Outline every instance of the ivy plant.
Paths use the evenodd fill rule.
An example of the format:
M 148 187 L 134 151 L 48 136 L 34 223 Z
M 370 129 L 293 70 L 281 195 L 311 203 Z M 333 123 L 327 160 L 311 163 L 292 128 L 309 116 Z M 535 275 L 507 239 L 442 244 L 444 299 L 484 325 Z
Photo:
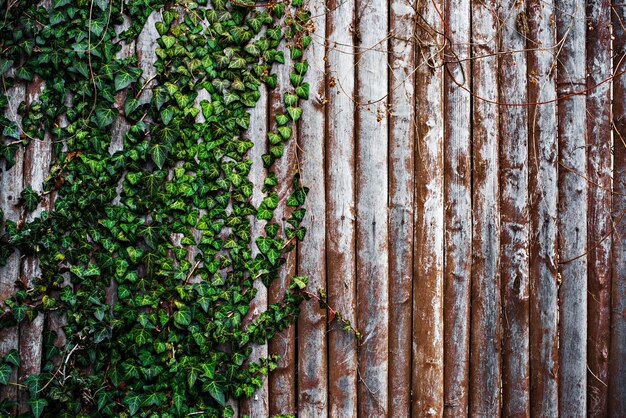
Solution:
M 254 280 L 261 280 L 267 285 L 278 277 L 286 254 L 307 233 L 302 224 L 306 191 L 295 173 L 286 202 L 289 208 L 287 219 L 276 219 L 278 180 L 273 170 L 302 115 L 300 100 L 309 98 L 309 87 L 304 78 L 309 67 L 302 53 L 310 42 L 310 15 L 300 0 L 263 5 L 223 0 L 121 0 L 54 0 L 49 4 L 27 0 L 2 4 L 6 14 L 0 25 L 3 52 L 0 62 L 4 90 L 0 102 L 7 116 L 10 88 L 19 83 L 42 82 L 46 85 L 37 101 L 20 104 L 21 123 L 1 115 L 0 165 L 7 174 L 14 164 L 18 147 L 47 138 L 55 145 L 44 193 L 54 195 L 54 206 L 28 222 L 0 217 L 0 266 L 15 252 L 38 258 L 42 274 L 17 289 L 14 297 L 3 302 L 0 328 L 15 327 L 42 314 L 65 318 L 63 327 L 45 329 L 41 372 L 18 383 L 28 388 L 30 416 L 72 417 L 81 416 L 232 416 L 227 399 L 251 395 L 276 363 L 276 356 L 253 362 L 249 360 L 253 343 L 264 343 L 294 322 L 306 293 L 306 277 L 292 277 L 283 299 L 252 320 L 247 318 L 255 293 Z M 285 44 L 293 62 L 289 91 L 283 95 L 284 109 L 276 114 L 267 138 L 250 138 L 250 113 L 260 98 L 259 86 L 276 87 L 275 65 L 285 64 L 281 46 Z M 162 18 L 155 25 L 159 35 L 154 77 L 145 77 L 136 56 L 120 57 L 123 46 L 135 41 L 154 12 Z M 263 184 L 264 197 L 258 207 L 250 203 L 254 186 L 249 178 L 252 163 L 248 155 L 255 142 L 267 141 L 269 152 L 262 158 L 268 174 Z M 17 351 L 10 351 L 0 361 L 0 385 L 15 384 L 9 377 L 20 361 Z M 22 191 L 20 203 L 24 215 L 38 209 L 42 196 L 29 185 Z M 113 132 L 127 125 L 121 146 L 112 147 Z M 262 235 L 252 236 L 252 222 L 266 221 Z M 14 414 L 17 406 L 6 400 L 0 404 L 3 414 Z

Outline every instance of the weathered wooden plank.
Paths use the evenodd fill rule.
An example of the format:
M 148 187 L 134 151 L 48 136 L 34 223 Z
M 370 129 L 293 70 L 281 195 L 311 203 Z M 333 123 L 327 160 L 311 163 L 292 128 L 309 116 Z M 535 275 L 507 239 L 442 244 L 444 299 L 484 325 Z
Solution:
M 608 359 L 610 335 L 610 300 L 611 262 L 610 258 L 612 237 L 611 206 L 612 201 L 611 188 L 612 162 L 610 84 L 605 82 L 590 90 L 587 95 L 587 177 L 589 181 L 589 213 L 587 246 L 588 250 L 588 311 L 587 362 L 588 366 L 587 383 L 587 399 L 588 417 L 605 417 L 608 412 Z M 612 68 L 611 59 L 610 0 L 590 0 L 586 2 L 587 12 L 587 60 L 586 64 L 587 86 L 593 86 L 610 77 Z
M 611 328 L 610 334 L 611 338 L 609 368 L 609 416 L 626 416 L 626 410 L 626 348 L 626 219 L 624 219 L 626 212 L 626 75 L 623 74 L 613 80 L 614 165 L 613 180 L 613 222 L 614 226 L 612 248 Z M 626 53 L 626 30 L 623 24 L 626 20 L 626 6 L 612 7 L 613 49 L 613 64 L 615 73 L 623 72 L 626 68 L 626 63 L 622 60 Z
M 494 100 L 498 95 L 498 63 L 495 54 L 497 50 L 496 34 L 498 29 L 496 17 L 493 12 L 498 4 L 496 0 L 489 1 L 475 0 L 472 4 L 472 29 L 473 45 L 472 80 L 475 97 L 473 105 L 473 205 L 471 334 L 470 357 L 470 416 L 499 416 L 501 399 L 501 365 L 500 356 L 501 330 L 500 315 L 501 308 L 499 259 L 500 247 L 499 166 L 498 106 L 483 99 Z
M 444 7 L 441 1 L 424 1 L 416 4 L 416 14 L 422 18 L 417 21 L 416 36 L 419 45 L 416 54 L 416 127 L 415 188 L 415 246 L 413 296 L 413 328 L 412 415 L 440 417 L 443 412 L 443 373 L 444 369 L 443 356 L 443 235 L 444 215 L 443 192 L 443 102 L 442 93 L 443 73 L 440 48 L 443 43 L 443 23 L 438 13 Z
M 310 99 L 302 103 L 304 117 L 300 122 L 299 141 L 301 180 L 304 186 L 309 188 L 306 204 L 307 213 L 302 223 L 307 229 L 307 237 L 298 245 L 298 274 L 308 276 L 308 288 L 312 293 L 326 288 L 326 246 L 325 242 L 326 226 L 326 189 L 324 180 L 325 166 L 324 146 L 325 108 L 325 74 L 324 57 L 326 52 L 324 43 L 317 41 L 311 43 L 306 52 L 309 69 L 305 77 L 310 86 Z M 328 400 L 328 375 L 326 325 L 326 315 L 314 301 L 303 303 L 298 323 L 298 415 L 303 418 L 323 418 L 327 416 Z M 325 3 L 320 0 L 309 3 L 315 27 L 314 38 L 323 40 L 325 36 Z
M 388 220 L 387 204 L 388 188 L 388 124 L 386 99 L 388 90 L 387 34 L 388 30 L 388 9 L 386 0 L 356 0 L 357 16 L 355 24 L 358 45 L 356 84 L 357 88 L 356 95 L 359 104 L 356 117 L 357 159 L 356 169 L 357 205 L 357 326 L 363 337 L 359 350 L 358 414 L 362 416 L 388 416 L 388 351 L 389 301 Z
M 531 416 L 558 416 L 558 398 L 557 377 L 558 373 L 557 346 L 558 325 L 557 264 L 557 133 L 556 102 L 551 102 L 556 98 L 555 81 L 555 52 L 553 48 L 555 40 L 555 28 L 551 21 L 554 11 L 554 3 L 549 0 L 529 0 L 527 13 L 529 26 L 528 41 L 528 102 L 549 102 L 539 106 L 528 106 L 529 144 L 529 164 L 530 234 L 530 270 L 529 274 L 530 288 L 530 382 Z
M 44 314 L 40 313 L 32 322 L 26 321 L 20 324 L 19 331 L 19 349 L 21 362 L 18 374 L 18 381 L 22 381 L 30 375 L 40 373 L 41 364 Z M 45 134 L 45 138 L 31 139 L 25 150 L 23 172 L 24 186 L 31 186 L 38 194 L 43 192 L 43 184 L 49 172 L 49 166 L 52 156 L 52 144 L 49 136 Z M 41 272 L 37 256 L 28 256 L 23 259 L 21 269 L 21 282 L 29 288 L 33 288 L 34 278 L 40 276 Z M 36 77 L 33 81 L 26 86 L 26 105 L 29 106 L 38 100 L 46 85 L 41 78 Z M 44 195 L 36 210 L 25 216 L 25 221 L 30 222 L 41 215 L 42 210 L 50 210 L 50 195 Z M 27 403 L 29 398 L 27 390 L 21 389 L 19 395 L 19 410 L 23 413 L 31 410 Z
M 558 104 L 559 168 L 558 172 L 559 192 L 558 217 L 559 231 L 559 257 L 561 280 L 559 307 L 559 411 L 561 416 L 586 416 L 587 358 L 586 352 L 587 332 L 587 259 L 585 255 L 587 248 L 587 180 L 583 177 L 586 170 L 586 99 L 582 94 L 561 99 Z M 556 11 L 557 41 L 561 43 L 557 71 L 557 95 L 562 96 L 586 88 L 585 65 L 585 35 L 586 29 L 585 8 L 578 0 L 561 1 Z
M 295 372 L 296 360 L 295 327 L 293 326 L 276 334 L 269 342 L 269 353 L 280 355 L 276 369 L 269 374 L 269 410 L 271 415 L 293 414 L 296 410 L 296 383 Z M 293 177 L 296 171 L 297 135 L 297 128 L 293 126 L 293 137 L 284 145 L 284 154 L 272 169 L 275 173 L 279 184 L 275 190 L 279 197 L 278 206 L 274 213 L 274 219 L 283 232 L 288 225 L 286 222 L 292 210 L 286 206 L 287 199 L 292 191 Z M 283 51 L 286 63 L 276 68 L 278 82 L 277 88 L 269 92 L 269 115 L 270 127 L 274 126 L 276 114 L 285 112 L 285 107 L 283 103 L 283 94 L 292 89 L 289 79 L 292 64 L 288 49 L 283 45 L 278 49 Z M 296 274 L 296 251 L 291 251 L 285 255 L 286 261 L 280 268 L 280 277 L 271 283 L 268 293 L 268 300 L 270 304 L 280 302 L 283 298 L 291 278 Z
M 445 67 L 444 88 L 444 204 L 445 209 L 444 234 L 445 249 L 444 284 L 444 416 L 451 417 L 465 416 L 468 412 L 469 382 L 470 301 L 472 240 L 471 197 L 471 147 L 470 143 L 471 131 L 471 114 L 469 89 L 471 85 L 469 61 L 470 25 L 470 0 L 447 0 L 445 4 L 446 13 L 445 28 L 448 44 L 445 49 L 446 59 L 452 61 Z
M 503 315 L 502 356 L 503 416 L 528 416 L 530 404 L 529 391 L 529 256 L 528 169 L 528 129 L 527 108 L 523 106 L 501 106 L 500 111 L 500 140 L 501 262 L 502 305 Z M 525 48 L 527 31 L 525 3 L 514 0 L 499 3 L 502 22 L 500 50 L 499 102 L 520 104 L 527 102 L 527 76 L 525 52 L 517 52 Z
M 261 156 L 267 152 L 267 127 L 268 103 L 267 88 L 262 84 L 259 88 L 260 96 L 254 111 L 251 115 L 249 128 L 246 135 L 255 144 L 248 153 L 248 157 L 252 162 L 249 178 L 253 185 L 253 193 L 250 202 L 257 208 L 263 199 L 262 188 L 266 173 Z M 249 398 L 241 400 L 240 405 L 241 414 L 253 417 L 264 417 L 269 416 L 269 391 L 268 380 L 264 377 L 261 387 Z M 268 291 L 260 279 L 255 279 L 254 286 L 257 292 L 255 297 L 252 301 L 248 312 L 243 323 L 248 324 L 257 318 L 261 313 L 267 309 Z M 262 345 L 254 345 L 249 361 L 257 361 L 268 356 L 268 347 L 266 343 Z M 251 218 L 251 237 L 258 237 L 262 232 L 266 222 Z M 252 243 L 252 258 L 260 253 L 255 243 Z
M 353 23 L 355 6 L 354 0 L 339 1 L 329 0 L 327 4 L 328 9 L 326 30 L 327 38 L 327 84 L 326 95 L 327 105 L 326 136 L 326 182 L 327 198 L 326 222 L 327 276 L 329 304 L 347 320 L 356 325 L 356 314 L 355 195 L 354 167 L 355 159 L 354 128 L 354 80 L 353 31 L 349 30 Z M 329 330 L 329 416 L 350 418 L 357 415 L 357 343 L 355 334 L 343 330 L 335 323 L 331 323 Z
M 18 222 L 23 214 L 18 203 L 23 187 L 24 148 L 20 147 L 17 151 L 15 157 L 15 165 L 7 171 L 5 166 L 0 174 L 0 207 L 4 213 L 5 219 Z M 0 302 L 14 295 L 15 289 L 15 282 L 20 276 L 20 253 L 16 251 L 9 257 L 5 266 L 0 269 Z M 6 91 L 9 100 L 8 109 L 5 116 L 11 120 L 16 121 L 20 127 L 21 119 L 17 112 L 20 103 L 24 101 L 26 90 L 24 84 L 18 83 Z M 0 356 L 13 349 L 18 349 L 18 330 L 16 326 L 10 328 L 0 329 Z M 17 400 L 17 385 L 6 385 L 0 392 L 0 399 Z M 16 383 L 18 375 L 16 370 L 9 378 L 10 382 Z
M 415 108 L 415 47 L 412 38 L 415 31 L 415 11 L 406 0 L 391 0 L 389 4 L 390 24 L 390 49 L 389 62 L 390 66 L 389 99 L 389 204 L 389 292 L 389 417 L 409 417 L 411 413 L 411 366 L 413 252 L 414 200 Z

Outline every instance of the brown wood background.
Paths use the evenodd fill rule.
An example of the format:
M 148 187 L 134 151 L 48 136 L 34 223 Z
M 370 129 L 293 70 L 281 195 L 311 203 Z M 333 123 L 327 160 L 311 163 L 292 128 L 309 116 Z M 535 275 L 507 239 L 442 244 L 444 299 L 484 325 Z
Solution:
M 287 183 L 297 169 L 309 189 L 306 239 L 288 259 L 282 279 L 267 290 L 261 285 L 253 311 L 257 314 L 282 294 L 286 277 L 295 274 L 308 275 L 311 290 L 326 289 L 330 304 L 361 331 L 362 342 L 333 322 L 313 301 L 305 303 L 299 322 L 266 346 L 255 347 L 253 357 L 280 354 L 279 367 L 252 399 L 232 403 L 238 414 L 259 417 L 293 412 L 302 417 L 494 417 L 499 416 L 626 417 L 626 199 L 626 6 L 601 0 L 349 0 L 310 1 L 316 29 L 308 55 L 311 99 L 304 104 L 304 116 L 276 174 Z M 40 191 L 50 157 L 50 143 L 34 141 L 18 153 L 16 167 L 0 174 L 0 205 L 9 219 L 22 216 L 14 204 L 26 184 Z M 278 68 L 279 89 L 263 93 L 248 134 L 254 139 L 252 176 L 259 186 L 264 176 L 260 155 L 264 152 L 268 120 L 280 104 L 281 90 L 289 85 L 289 68 Z M 38 371 L 43 317 L 34 322 L 0 334 L 0 354 L 18 346 L 25 358 L 16 380 Z M 127 46 L 120 54 L 138 54 L 146 81 L 154 74 L 155 12 L 137 42 Z M 37 276 L 37 261 L 15 255 L 0 272 L 0 297 L 11 296 L 17 276 Z M 41 82 L 35 81 L 11 90 L 12 108 L 41 94 Z M 126 125 L 122 118 L 116 122 L 118 146 Z M 53 327 L 60 319 L 50 316 L 44 319 Z M 260 202 L 260 187 L 252 198 Z

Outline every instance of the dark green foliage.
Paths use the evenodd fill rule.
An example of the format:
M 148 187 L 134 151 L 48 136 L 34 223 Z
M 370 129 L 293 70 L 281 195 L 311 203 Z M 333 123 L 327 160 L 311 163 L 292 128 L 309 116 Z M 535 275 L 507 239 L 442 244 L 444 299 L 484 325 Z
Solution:
M 295 61 L 291 80 L 293 91 L 284 95 L 285 110 L 276 117 L 276 129 L 268 136 L 272 145 L 263 162 L 271 168 L 292 136 L 291 125 L 302 116 L 298 100 L 308 97 L 308 85 L 302 81 L 308 65 L 301 57 L 307 36 L 308 16 L 300 7 L 280 3 L 269 9 L 240 7 L 221 0 L 167 4 L 161 0 L 121 1 L 54 0 L 50 9 L 28 0 L 11 4 L 0 26 L 3 48 L 0 69 L 7 87 L 40 77 L 46 86 L 38 101 L 21 107 L 22 131 L 14 121 L 1 117 L 0 166 L 8 171 L 18 146 L 51 133 L 55 154 L 43 192 L 55 194 L 55 208 L 26 224 L 0 218 L 0 266 L 14 250 L 39 257 L 42 274 L 30 288 L 3 302 L 6 313 L 0 316 L 0 327 L 10 327 L 48 311 L 66 315 L 66 346 L 56 348 L 54 331 L 46 330 L 42 373 L 25 379 L 32 416 L 231 416 L 228 398 L 252 395 L 266 373 L 276 366 L 276 357 L 248 363 L 252 342 L 263 343 L 294 322 L 305 297 L 306 277 L 293 277 L 282 302 L 273 305 L 252 322 L 245 319 L 255 294 L 254 279 L 268 284 L 278 277 L 285 253 L 307 232 L 301 225 L 306 192 L 296 175 L 287 204 L 292 207 L 286 223 L 273 217 L 279 201 L 276 176 L 270 171 L 263 184 L 264 199 L 257 208 L 250 203 L 253 186 L 248 177 L 252 164 L 246 153 L 254 145 L 245 132 L 251 120 L 248 110 L 257 104 L 261 83 L 273 89 L 277 83 L 272 64 L 285 62 L 278 46 L 288 39 Z M 163 21 L 157 23 L 158 40 L 155 85 L 149 88 L 135 57 L 115 58 L 124 43 L 136 39 L 153 9 L 162 11 Z M 130 125 L 121 150 L 109 154 L 113 126 L 120 116 Z M 0 361 L 0 385 L 8 384 L 20 358 L 14 350 Z M 41 196 L 29 186 L 20 195 L 25 212 L 34 212 Z M 252 236 L 251 223 L 267 219 L 264 236 Z M 114 29 L 126 15 L 131 26 L 117 38 Z M 194 104 L 201 91 L 207 91 L 211 99 Z M 2 401 L 0 412 L 10 414 L 14 406 Z M 0 95 L 0 107 L 8 107 L 7 91 Z M 149 104 L 141 98 L 151 90 Z

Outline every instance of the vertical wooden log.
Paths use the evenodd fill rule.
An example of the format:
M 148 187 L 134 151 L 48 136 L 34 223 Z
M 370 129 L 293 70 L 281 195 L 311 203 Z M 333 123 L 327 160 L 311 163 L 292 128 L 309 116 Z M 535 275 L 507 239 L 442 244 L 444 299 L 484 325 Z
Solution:
M 389 180 L 389 289 L 389 417 L 409 417 L 411 413 L 411 360 L 412 304 L 414 201 L 414 167 L 415 118 L 414 95 L 415 52 L 413 39 L 415 11 L 406 0 L 393 0 L 389 2 L 390 26 L 390 50 L 389 61 L 390 67 L 389 98 L 389 151 L 390 155 Z
M 310 66 L 306 78 L 310 86 L 310 99 L 302 103 L 304 117 L 300 124 L 299 139 L 301 179 L 304 186 L 309 188 L 306 204 L 307 212 L 302 224 L 307 228 L 307 236 L 298 246 L 299 265 L 297 274 L 308 276 L 308 288 L 312 293 L 326 288 L 326 245 L 325 241 L 326 227 L 326 212 L 324 175 L 325 171 L 324 145 L 325 107 L 325 69 L 324 65 L 325 47 L 324 42 L 312 42 L 305 53 Z M 298 415 L 303 418 L 323 418 L 327 417 L 328 397 L 328 376 L 326 326 L 326 315 L 313 300 L 303 304 L 298 323 Z M 315 28 L 314 37 L 320 40 L 325 39 L 325 2 L 317 0 L 309 5 L 313 16 Z
M 559 165 L 558 181 L 559 199 L 558 211 L 559 235 L 559 257 L 561 280 L 559 307 L 559 411 L 561 416 L 586 416 L 587 360 L 586 350 L 587 336 L 587 244 L 587 181 L 584 176 L 586 169 L 586 101 L 584 95 L 576 95 L 560 100 L 558 105 Z M 556 11 L 557 40 L 560 44 L 557 72 L 557 96 L 564 96 L 586 88 L 585 65 L 585 37 L 586 25 L 584 4 L 575 0 L 561 1 Z
M 412 415 L 438 417 L 443 413 L 444 330 L 443 315 L 443 232 L 444 218 L 443 189 L 444 184 L 443 161 L 443 103 L 442 92 L 443 74 L 440 50 L 443 43 L 443 22 L 437 10 L 443 10 L 443 2 L 426 0 L 416 3 L 416 14 L 423 17 L 417 21 L 416 36 L 418 47 L 416 54 L 416 125 L 415 188 L 415 245 L 413 296 L 413 330 Z
M 609 369 L 609 416 L 626 416 L 626 410 L 626 350 L 626 282 L 625 278 L 626 272 L 626 198 L 626 74 L 622 74 L 613 80 L 614 161 L 613 183 L 613 223 L 614 227 L 612 247 L 611 329 L 611 339 Z M 626 50 L 626 30 L 623 24 L 626 20 L 626 7 L 617 6 L 612 8 L 613 30 L 613 56 L 614 72 L 618 74 L 626 71 L 626 64 L 623 60 Z
M 610 285 L 611 279 L 610 258 L 612 237 L 611 206 L 612 201 L 611 190 L 612 160 L 610 92 L 610 83 L 604 83 L 590 90 L 587 95 L 587 176 L 589 181 L 588 255 L 588 311 L 587 362 L 588 366 L 587 381 L 587 397 L 588 417 L 605 417 L 608 412 L 608 361 L 610 334 Z M 592 87 L 610 77 L 612 69 L 611 58 L 610 2 L 606 0 L 589 0 L 587 4 L 587 59 L 586 64 L 587 86 Z
M 471 201 L 471 150 L 470 146 L 471 122 L 470 93 L 466 90 L 471 88 L 471 79 L 469 62 L 470 22 L 470 0 L 447 0 L 445 6 L 446 13 L 445 28 L 448 44 L 445 49 L 446 61 L 451 61 L 445 67 L 444 90 L 444 196 L 445 218 L 444 321 L 444 416 L 453 417 L 465 416 L 468 412 L 469 382 L 469 343 L 472 236 Z
M 296 412 L 296 387 L 295 370 L 296 362 L 295 325 L 275 335 L 269 342 L 269 351 L 270 355 L 276 354 L 280 356 L 275 370 L 270 372 L 269 383 L 270 415 L 292 414 Z M 293 125 L 293 134 L 291 139 L 285 144 L 283 157 L 273 166 L 278 182 L 276 192 L 280 198 L 274 214 L 274 219 L 284 232 L 287 222 L 291 212 L 286 203 L 288 197 L 292 191 L 293 178 L 296 171 L 297 135 L 297 128 Z M 283 51 L 286 63 L 276 68 L 277 80 L 277 88 L 269 92 L 270 103 L 269 108 L 270 114 L 269 118 L 270 127 L 274 127 L 276 114 L 285 112 L 285 106 L 283 102 L 283 94 L 292 89 L 289 78 L 292 62 L 289 56 L 289 51 L 284 45 L 278 49 Z M 271 284 L 268 293 L 269 304 L 281 302 L 292 278 L 296 272 L 296 251 L 291 251 L 285 255 L 286 261 L 280 270 L 280 277 Z
M 259 88 L 260 97 L 254 110 L 251 114 L 250 123 L 247 136 L 255 144 L 248 153 L 248 157 L 252 162 L 249 178 L 253 185 L 253 193 L 250 201 L 255 208 L 259 206 L 263 198 L 262 188 L 266 173 L 261 156 L 267 152 L 267 131 L 268 101 L 267 88 L 262 84 Z M 241 415 L 247 415 L 251 417 L 264 417 L 269 416 L 269 392 L 268 379 L 264 377 L 261 387 L 249 398 L 241 400 L 240 405 Z M 255 279 L 254 286 L 257 292 L 255 297 L 252 301 L 248 313 L 243 322 L 248 324 L 258 318 L 261 313 L 267 309 L 268 291 L 260 279 Z M 249 360 L 257 362 L 261 359 L 268 356 L 268 344 L 258 345 L 254 344 Z M 261 235 L 266 222 L 255 219 L 251 219 L 251 236 L 256 237 Z M 259 253 L 256 243 L 252 243 L 252 257 L 256 257 Z
M 0 207 L 4 213 L 5 219 L 19 222 L 22 210 L 18 204 L 23 187 L 24 148 L 20 147 L 17 151 L 15 157 L 15 165 L 7 171 L 5 166 L 0 174 Z M 9 257 L 5 266 L 0 269 L 0 302 L 14 295 L 16 288 L 14 282 L 20 278 L 20 253 L 16 251 Z M 25 86 L 21 84 L 16 84 L 5 93 L 9 99 L 8 110 L 5 116 L 21 126 L 21 118 L 17 115 L 17 110 L 21 102 L 25 101 Z M 0 329 L 0 357 L 13 349 L 18 349 L 18 327 Z M 7 385 L 0 392 L 0 399 L 6 399 L 17 401 L 17 385 Z M 9 377 L 9 382 L 16 383 L 18 375 L 17 370 Z
M 494 14 L 497 4 L 496 0 L 486 2 L 473 0 L 472 5 L 472 39 L 473 45 L 472 78 L 473 90 L 476 95 L 473 101 L 473 224 L 471 330 L 470 369 L 470 415 L 478 417 L 498 416 L 500 412 L 501 393 L 500 328 L 500 244 L 499 169 L 499 151 L 498 106 L 483 99 L 494 100 L 498 97 L 497 60 L 497 20 Z
M 504 416 L 528 416 L 530 404 L 529 392 L 529 261 L 528 164 L 528 131 L 527 108 L 523 106 L 501 106 L 500 113 L 501 225 L 501 272 L 503 323 L 503 334 L 502 365 L 503 407 L 502 412 Z M 525 48 L 527 31 L 523 23 L 526 19 L 525 2 L 515 1 L 500 2 L 502 25 L 500 46 L 501 52 L 499 82 L 500 102 L 522 104 L 527 102 L 526 58 L 524 52 L 518 52 Z
M 528 106 L 529 146 L 529 165 L 530 235 L 530 382 L 531 416 L 545 417 L 558 416 L 558 398 L 557 377 L 558 373 L 557 340 L 558 330 L 557 261 L 557 134 L 556 101 L 538 106 Z M 529 26 L 528 41 L 528 102 L 549 102 L 556 98 L 555 81 L 555 27 L 550 21 L 555 12 L 553 1 L 529 0 L 527 13 Z
M 328 47 L 327 54 L 328 71 L 326 96 L 327 104 L 326 134 L 327 138 L 326 155 L 327 166 L 326 171 L 327 208 L 326 213 L 327 278 L 329 303 L 335 309 L 341 312 L 345 319 L 356 325 L 356 309 L 355 202 L 354 165 L 355 156 L 354 133 L 354 78 L 353 33 L 350 29 L 354 19 L 354 0 L 339 1 L 329 0 L 327 4 L 328 9 L 326 30 Z M 329 330 L 329 416 L 350 418 L 357 415 L 357 342 L 354 334 L 343 330 L 335 323 L 331 323 Z
M 355 23 L 358 49 L 356 74 L 358 108 L 356 125 L 357 131 L 357 164 L 356 168 L 357 196 L 357 326 L 363 337 L 359 352 L 358 413 L 362 416 L 388 416 L 388 315 L 389 301 L 388 222 L 388 120 L 387 116 L 388 68 L 387 57 L 388 9 L 386 0 L 356 0 L 357 14 Z
M 32 322 L 26 321 L 20 324 L 19 331 L 19 347 L 21 362 L 18 374 L 18 381 L 22 381 L 32 374 L 38 374 L 41 369 L 44 314 L 40 313 Z M 30 141 L 25 151 L 23 172 L 24 186 L 30 186 L 40 194 L 43 190 L 43 184 L 49 172 L 49 166 L 52 156 L 52 144 L 49 136 L 45 134 L 44 138 L 37 138 Z M 37 256 L 29 256 L 24 259 L 22 263 L 21 281 L 29 288 L 33 288 L 34 278 L 40 276 L 41 272 Z M 37 77 L 26 87 L 26 103 L 28 107 L 38 100 L 45 86 L 42 79 Z M 50 210 L 50 195 L 45 195 L 36 210 L 25 216 L 25 222 L 31 222 L 41 215 L 42 210 Z M 29 412 L 30 408 L 27 403 L 28 399 L 28 390 L 21 389 L 19 394 L 20 402 L 19 409 L 21 413 Z

